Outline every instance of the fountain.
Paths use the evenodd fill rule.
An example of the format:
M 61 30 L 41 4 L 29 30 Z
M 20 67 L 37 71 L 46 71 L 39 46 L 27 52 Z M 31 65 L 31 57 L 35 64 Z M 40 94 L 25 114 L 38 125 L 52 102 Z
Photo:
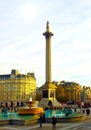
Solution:
M 32 101 L 32 98 L 30 96 L 30 100 L 26 102 L 27 106 L 25 107 L 18 108 L 18 114 L 21 115 L 33 115 L 40 114 L 44 113 L 44 111 L 42 107 L 38 107 L 38 102 L 36 101 Z
M 65 109 L 51 110 L 46 110 L 45 113 L 45 122 L 51 122 L 51 120 L 53 116 L 56 117 L 58 123 L 59 122 L 71 122 L 78 121 L 76 122 L 81 121 L 82 121 L 86 119 L 86 115 L 84 115 L 80 112 L 76 112 L 74 111 L 70 108 L 63 108 Z
M 30 101 L 26 102 L 27 106 L 26 107 L 22 107 L 18 108 L 18 112 L 8 112 L 8 111 L 4 113 L 0 114 L 0 125 L 11 125 L 9 124 L 18 125 L 28 125 L 38 123 L 40 113 L 41 114 L 46 115 L 44 116 L 45 118 L 45 122 L 51 122 L 53 116 L 55 116 L 57 120 L 57 122 L 71 122 L 78 121 L 76 122 L 82 121 L 86 119 L 86 115 L 85 115 L 80 112 L 79 113 L 74 111 L 70 108 L 62 108 L 54 110 L 51 109 L 43 111 L 43 108 L 42 107 L 38 107 L 37 104 L 39 104 L 35 101 Z
M 45 116 L 45 122 L 51 122 L 52 117 L 55 116 L 57 118 L 57 122 L 71 122 L 78 121 L 82 121 L 86 119 L 86 116 L 81 113 L 76 112 L 70 107 L 61 108 L 56 110 L 51 110 L 53 109 L 46 110 L 44 111 L 42 107 L 38 107 L 37 103 L 38 105 L 37 101 L 28 101 L 30 102 L 26 102 L 27 106 L 28 107 L 24 107 L 23 109 L 23 107 L 18 109 L 18 114 L 20 115 L 24 115 L 22 116 L 27 115 L 38 115 L 39 117 L 39 114 L 44 114 Z
M 17 125 L 28 125 L 36 123 L 38 123 L 39 115 L 44 113 L 44 111 L 42 107 L 38 107 L 38 103 L 39 102 L 30 100 L 25 103 L 28 104 L 24 107 L 20 107 L 18 108 L 18 112 L 9 112 L 7 111 L 6 113 L 6 111 L 0 114 L 0 125 L 6 125 L 10 124 Z

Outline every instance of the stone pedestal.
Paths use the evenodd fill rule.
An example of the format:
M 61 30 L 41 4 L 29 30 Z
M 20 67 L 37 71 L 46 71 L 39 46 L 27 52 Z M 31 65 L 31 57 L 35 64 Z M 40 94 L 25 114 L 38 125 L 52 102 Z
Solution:
M 44 108 L 48 108 L 61 107 L 60 103 L 56 100 L 56 91 L 55 93 L 56 86 L 54 84 L 50 83 L 45 83 L 43 87 L 42 94 L 42 98 L 39 104 L 39 106 Z

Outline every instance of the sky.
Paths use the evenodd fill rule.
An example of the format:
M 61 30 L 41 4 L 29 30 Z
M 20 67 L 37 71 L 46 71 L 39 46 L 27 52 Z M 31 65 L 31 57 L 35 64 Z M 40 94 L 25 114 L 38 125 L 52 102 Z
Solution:
M 63 80 L 71 82 L 76 82 L 80 84 L 80 85 L 91 86 L 91 0 L 45 0 L 47 1 L 41 0 L 0 0 L 0 74 L 10 74 L 12 69 L 17 69 L 21 73 L 34 72 L 36 79 L 37 83 L 37 87 L 39 87 L 45 83 L 45 38 L 43 34 L 46 30 L 46 22 L 49 21 L 50 30 L 55 34 L 51 39 L 52 57 L 52 81 L 59 81 L 59 82 Z

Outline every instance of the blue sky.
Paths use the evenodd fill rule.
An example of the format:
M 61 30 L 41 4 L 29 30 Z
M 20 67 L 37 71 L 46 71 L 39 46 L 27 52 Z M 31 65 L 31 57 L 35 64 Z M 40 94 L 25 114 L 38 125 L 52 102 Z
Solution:
M 45 81 L 45 37 L 41 34 L 46 31 L 46 23 L 48 19 L 50 25 L 50 29 L 54 34 L 51 41 L 52 53 L 52 80 L 61 81 L 61 80 L 70 81 L 74 81 L 82 85 L 91 86 L 91 30 L 91 0 L 45 0 L 47 1 L 41 0 L 0 0 L 0 60 L 0 74 L 10 74 L 12 69 L 18 69 L 20 73 L 34 72 L 37 80 L 37 87 L 41 86 Z

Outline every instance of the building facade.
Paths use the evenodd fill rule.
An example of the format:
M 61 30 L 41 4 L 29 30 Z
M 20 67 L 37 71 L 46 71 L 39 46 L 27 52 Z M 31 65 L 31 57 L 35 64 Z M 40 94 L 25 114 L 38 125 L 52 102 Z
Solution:
M 34 73 L 21 74 L 17 71 L 19 70 L 13 70 L 12 69 L 11 74 L 0 75 L 0 106 L 4 106 L 8 107 L 6 106 L 12 107 L 19 106 L 23 106 L 26 101 L 30 101 L 29 100 L 31 97 L 34 101 L 36 97 L 36 79 L 34 75 Z
M 80 102 L 81 100 L 81 96 L 82 86 L 77 83 L 73 82 L 69 82 L 63 81 L 59 82 L 55 81 L 53 82 L 57 87 L 58 88 L 59 87 L 64 89 L 64 91 L 61 89 L 62 92 L 61 93 L 58 89 L 59 94 L 57 92 L 57 95 L 61 95 L 60 96 L 61 98 L 64 94 L 66 100 L 69 102 L 73 102 L 72 101 L 76 102 Z
M 81 101 L 81 96 L 80 96 L 82 88 L 78 83 L 72 82 L 67 82 L 63 84 L 64 90 L 65 88 L 65 94 L 67 95 L 65 95 L 68 101 L 72 101 L 79 102 Z
M 82 100 L 80 101 L 85 102 L 91 102 L 91 88 L 89 87 L 83 86 L 83 88 L 81 92 L 81 98 Z

